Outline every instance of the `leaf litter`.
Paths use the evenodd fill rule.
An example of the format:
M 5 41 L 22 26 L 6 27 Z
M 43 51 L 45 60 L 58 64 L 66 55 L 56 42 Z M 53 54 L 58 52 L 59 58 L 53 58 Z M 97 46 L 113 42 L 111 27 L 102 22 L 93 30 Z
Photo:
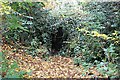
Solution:
M 3 53 L 5 54 L 7 59 L 10 60 L 9 64 L 11 64 L 13 60 L 17 61 L 19 68 L 16 69 L 17 72 L 21 71 L 25 71 L 31 74 L 25 74 L 24 77 L 27 78 L 92 78 L 96 76 L 102 77 L 98 71 L 97 72 L 96 67 L 92 67 L 88 70 L 85 70 L 83 66 L 81 65 L 77 67 L 74 64 L 73 60 L 70 58 L 59 56 L 51 56 L 49 57 L 50 61 L 45 61 L 39 57 L 35 56 L 37 57 L 32 57 L 32 56 L 27 54 L 22 50 L 17 51 L 14 52 L 12 51 L 16 49 L 9 48 L 11 47 L 5 44 L 6 45 L 2 46 L 2 50 L 6 52 Z

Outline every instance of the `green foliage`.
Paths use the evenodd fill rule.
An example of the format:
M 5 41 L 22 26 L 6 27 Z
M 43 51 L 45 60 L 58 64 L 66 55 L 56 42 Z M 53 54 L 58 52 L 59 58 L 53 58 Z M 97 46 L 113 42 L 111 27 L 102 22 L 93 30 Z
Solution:
M 40 44 L 39 45 L 38 40 L 35 36 L 35 40 L 34 38 L 31 43 L 31 47 L 29 48 L 27 52 L 33 56 L 38 56 L 36 55 L 40 52 L 36 49 L 38 49 Z
M 97 64 L 97 70 L 105 76 L 109 76 L 108 75 L 112 78 L 119 77 L 117 76 L 118 74 L 117 65 L 112 63 L 104 62 L 99 62 L 101 63 Z
M 72 60 L 74 60 L 74 65 L 78 65 L 79 66 L 82 62 L 80 58 L 76 58 L 76 57 Z
M 43 11 L 42 7 L 45 5 L 41 2 L 35 3 L 27 2 L 23 3 L 25 2 L 22 3 L 18 2 L 14 2 L 10 3 L 6 3 L 8 4 L 4 6 L 7 6 L 11 8 L 10 14 L 6 14 L 4 11 L 3 17 L 6 18 L 2 21 L 6 23 L 6 24 L 3 25 L 3 29 L 5 30 L 4 33 L 4 38 L 5 36 L 8 42 L 9 42 L 13 41 L 14 43 L 19 42 L 23 44 L 28 44 L 30 45 L 31 40 L 32 42 L 32 37 L 33 39 L 35 35 L 36 37 L 39 32 L 39 29 L 37 28 L 40 28 L 41 25 L 45 23 L 46 15 L 47 12 Z M 37 18 L 37 22 L 39 17 L 41 21 L 38 22 L 41 22 L 40 25 L 37 24 L 35 23 Z M 36 25 L 31 25 L 34 23 L 36 24 Z M 43 17 L 45 17 L 44 21 L 43 18 Z M 40 26 L 36 28 L 36 26 Z M 23 36 L 24 35 L 26 36 Z
M 112 63 L 116 62 L 117 58 L 118 60 L 118 55 L 119 54 L 115 53 L 115 49 L 114 44 L 112 44 L 106 49 L 104 49 L 106 57 L 107 58 L 109 62 L 114 62 Z
M 2 62 L 2 65 L 0 69 L 1 72 L 2 72 L 2 76 L 4 80 L 4 78 L 23 78 L 23 75 L 27 73 L 25 71 L 20 71 L 18 72 L 15 70 L 18 69 L 19 67 L 16 61 L 12 61 L 11 63 L 10 60 L 9 60 L 6 58 L 6 55 L 1 52 L 0 52 L 0 57 L 2 57 L 2 61 L 1 62 Z M 0 58 L 1 59 L 1 58 Z

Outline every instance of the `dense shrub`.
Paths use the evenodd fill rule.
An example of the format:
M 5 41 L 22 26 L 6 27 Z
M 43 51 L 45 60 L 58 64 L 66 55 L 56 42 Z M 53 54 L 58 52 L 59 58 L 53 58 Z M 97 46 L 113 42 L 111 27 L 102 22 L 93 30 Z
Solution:
M 7 41 L 16 43 L 19 42 L 23 45 L 31 46 L 31 49 L 33 54 L 37 53 L 37 49 L 39 48 L 41 44 L 47 47 L 47 48 L 51 48 L 52 42 L 51 44 L 52 38 L 51 33 L 56 33 L 58 28 L 61 27 L 63 28 L 63 33 L 64 31 L 63 38 L 63 46 L 60 51 L 60 55 L 65 55 L 73 57 L 81 55 L 84 60 L 88 62 L 92 62 L 96 60 L 101 61 L 106 59 L 109 61 L 106 55 L 107 53 L 111 53 L 112 52 L 106 52 L 106 48 L 107 49 L 113 45 L 115 45 L 111 47 L 115 47 L 113 52 L 112 53 L 116 54 L 120 53 L 119 52 L 119 44 L 120 40 L 119 35 L 120 37 L 119 26 L 119 11 L 118 7 L 119 7 L 118 3 L 112 3 L 112 2 L 108 4 L 104 3 L 98 3 L 94 2 L 88 3 L 79 3 L 77 7 L 82 6 L 81 11 L 82 9 L 82 14 L 81 15 L 79 11 L 75 13 L 73 14 L 75 15 L 66 15 L 66 13 L 62 13 L 62 12 L 57 16 L 53 17 L 54 13 L 50 14 L 48 10 L 43 9 L 44 5 L 45 6 L 43 2 L 32 3 L 28 2 L 22 3 L 17 2 L 13 2 L 13 3 L 6 4 L 11 7 L 11 11 L 8 11 L 12 14 L 4 14 L 6 25 L 4 25 L 4 29 L 6 28 L 4 35 L 5 35 L 6 39 L 8 39 Z M 110 16 L 115 17 L 112 19 L 108 17 Z M 116 6 L 117 10 L 114 8 L 111 6 Z M 68 9 L 70 7 L 66 5 Z M 110 22 L 112 24 L 107 24 Z M 105 21 L 107 20 L 108 22 Z

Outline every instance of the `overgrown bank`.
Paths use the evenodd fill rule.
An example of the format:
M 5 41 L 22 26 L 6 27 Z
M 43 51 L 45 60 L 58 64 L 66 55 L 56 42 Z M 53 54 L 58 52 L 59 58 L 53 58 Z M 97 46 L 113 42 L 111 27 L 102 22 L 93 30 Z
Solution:
M 120 46 L 120 32 L 119 23 L 120 25 L 119 18 L 119 6 L 120 2 L 100 3 L 93 2 L 89 3 L 83 3 L 79 2 L 77 7 L 82 6 L 81 10 L 82 14 L 80 11 L 71 14 L 61 13 L 57 16 L 53 16 L 54 14 L 49 13 L 49 10 L 44 9 L 45 5 L 41 2 L 35 3 L 24 2 L 26 3 L 12 2 L 14 3 L 1 3 L 3 8 L 1 9 L 3 10 L 2 15 L 2 21 L 4 24 L 2 30 L 4 31 L 3 34 L 3 41 L 5 44 L 8 43 L 14 46 L 19 49 L 22 45 L 23 46 L 25 51 L 33 56 L 37 56 L 47 58 L 49 57 L 51 53 L 50 54 L 53 39 L 52 39 L 51 35 L 52 33 L 56 33 L 58 28 L 61 27 L 63 28 L 63 32 L 64 32 L 62 39 L 63 39 L 63 46 L 58 53 L 58 55 L 61 55 L 66 57 L 70 57 L 74 58 L 74 63 L 79 66 L 81 63 L 87 65 L 85 66 L 89 66 L 89 63 L 93 63 L 93 65 L 97 65 L 98 67 L 98 71 L 104 74 L 105 75 L 107 75 L 115 77 L 119 69 L 117 69 L 119 66 L 119 56 L 120 50 L 119 52 Z M 69 4 L 67 5 L 66 3 L 66 7 L 65 10 L 67 9 L 71 9 L 73 10 Z M 112 67 L 114 67 L 114 70 L 112 70 Z M 38 54 L 43 54 L 39 56 Z

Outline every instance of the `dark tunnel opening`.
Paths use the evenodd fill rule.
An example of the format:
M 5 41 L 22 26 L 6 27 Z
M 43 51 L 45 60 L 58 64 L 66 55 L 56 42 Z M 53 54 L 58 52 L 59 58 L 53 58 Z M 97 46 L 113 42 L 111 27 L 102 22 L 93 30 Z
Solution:
M 66 36 L 64 36 L 65 34 L 63 28 L 64 27 L 60 27 L 56 29 L 56 32 L 52 32 L 51 37 L 52 35 L 51 45 L 52 43 L 51 50 L 51 51 L 53 54 L 58 52 L 62 49 L 63 45 L 63 41 L 64 41 Z M 66 39 L 67 39 L 67 38 L 66 37 Z

